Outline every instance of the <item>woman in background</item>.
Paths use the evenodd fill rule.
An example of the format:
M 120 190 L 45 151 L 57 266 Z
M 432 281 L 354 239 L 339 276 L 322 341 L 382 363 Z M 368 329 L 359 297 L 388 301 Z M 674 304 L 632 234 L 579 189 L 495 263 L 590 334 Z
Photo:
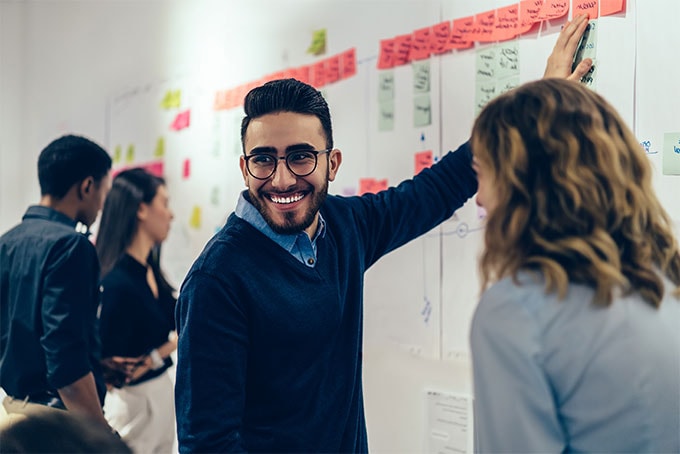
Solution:
M 173 214 L 168 205 L 168 193 L 163 179 L 138 168 L 122 171 L 114 178 L 111 190 L 105 202 L 96 245 L 102 269 L 102 306 L 100 324 L 103 363 L 108 366 L 109 388 L 104 407 L 106 419 L 134 451 L 140 453 L 168 453 L 172 451 L 175 437 L 173 382 L 167 371 L 172 364 L 170 356 L 177 346 L 174 322 L 175 297 L 173 288 L 164 277 L 159 264 L 159 247 L 168 234 Z
M 485 241 L 480 267 L 484 291 L 474 317 L 470 336 L 474 374 L 476 442 L 479 452 L 680 452 L 680 256 L 669 219 L 652 189 L 652 168 L 638 141 L 613 108 L 602 97 L 577 83 L 546 78 L 520 87 L 491 101 L 475 122 L 471 144 L 479 182 L 478 203 L 488 211 Z

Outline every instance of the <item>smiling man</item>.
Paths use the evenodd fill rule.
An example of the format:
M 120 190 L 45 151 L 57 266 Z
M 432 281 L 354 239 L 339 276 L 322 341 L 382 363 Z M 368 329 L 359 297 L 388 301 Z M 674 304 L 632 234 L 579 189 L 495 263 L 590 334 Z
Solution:
M 376 194 L 348 197 L 327 195 L 329 182 L 334 180 L 342 162 L 342 152 L 334 147 L 329 107 L 319 91 L 294 79 L 274 80 L 247 93 L 241 132 L 243 150 L 240 165 L 246 188 L 222 230 L 213 237 L 191 268 L 181 288 L 176 315 L 179 338 L 176 386 L 176 414 L 180 452 L 368 452 L 362 389 L 362 325 L 364 272 L 382 256 L 437 226 L 476 193 L 477 185 L 468 144 L 444 156 L 437 164 L 396 186 Z M 583 17 L 565 26 L 547 64 L 546 76 L 568 77 L 571 71 L 572 57 L 587 22 Z M 587 60 L 568 78 L 580 78 L 590 68 Z

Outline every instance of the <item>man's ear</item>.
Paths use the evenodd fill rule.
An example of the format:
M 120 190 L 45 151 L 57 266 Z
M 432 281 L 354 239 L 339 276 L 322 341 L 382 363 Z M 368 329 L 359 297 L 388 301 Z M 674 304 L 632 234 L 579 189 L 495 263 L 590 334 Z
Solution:
M 94 188 L 94 181 L 93 177 L 89 176 L 82 180 L 78 186 L 78 196 L 81 201 L 85 195 L 86 197 Z
M 244 181 L 246 187 L 248 187 L 248 179 L 249 175 L 247 170 L 245 158 L 242 154 L 240 157 L 239 163 L 242 174 Z
M 338 149 L 332 149 L 329 159 L 329 181 L 334 181 L 340 166 L 342 162 L 342 152 Z

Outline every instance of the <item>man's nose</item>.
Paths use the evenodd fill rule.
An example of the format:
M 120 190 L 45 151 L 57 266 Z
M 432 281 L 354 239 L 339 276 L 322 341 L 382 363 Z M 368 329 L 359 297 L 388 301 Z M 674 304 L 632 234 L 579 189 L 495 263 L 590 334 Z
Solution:
M 279 160 L 272 177 L 272 186 L 279 188 L 287 188 L 295 184 L 297 178 L 290 170 L 287 165 L 286 161 L 286 157 L 278 157 L 277 159 Z

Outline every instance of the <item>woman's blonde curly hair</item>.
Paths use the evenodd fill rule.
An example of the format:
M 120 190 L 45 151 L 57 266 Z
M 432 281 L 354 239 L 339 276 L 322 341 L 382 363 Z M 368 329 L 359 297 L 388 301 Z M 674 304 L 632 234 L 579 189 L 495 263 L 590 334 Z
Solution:
M 616 288 L 626 293 L 636 291 L 653 306 L 658 306 L 663 298 L 664 287 L 660 272 L 676 285 L 675 294 L 680 296 L 680 256 L 670 220 L 653 191 L 651 166 L 639 142 L 615 110 L 604 98 L 580 84 L 560 79 L 545 79 L 523 85 L 491 101 L 474 122 L 471 144 L 475 159 L 486 168 L 496 196 L 497 206 L 488 215 L 485 236 L 485 247 L 480 263 L 483 290 L 494 281 L 507 276 L 516 277 L 520 269 L 540 270 L 546 279 L 546 291 L 565 296 L 569 282 L 585 283 L 595 288 L 595 304 L 610 305 Z

